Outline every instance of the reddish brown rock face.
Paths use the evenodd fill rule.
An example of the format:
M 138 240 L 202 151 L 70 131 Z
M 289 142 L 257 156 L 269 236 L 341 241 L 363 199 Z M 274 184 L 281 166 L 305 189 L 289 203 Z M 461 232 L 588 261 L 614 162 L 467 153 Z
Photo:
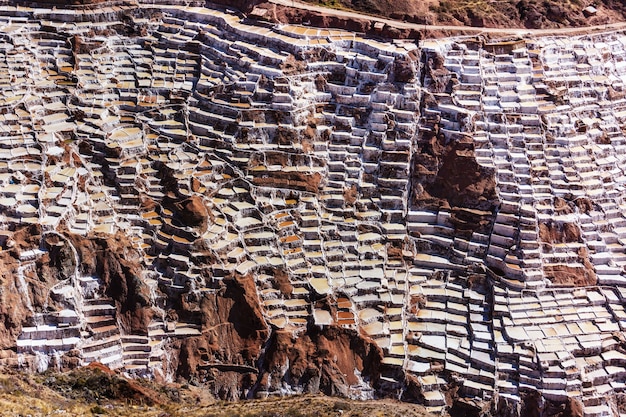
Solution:
M 446 200 L 451 207 L 457 206 L 487 210 L 492 209 L 497 198 L 495 190 L 495 183 L 494 172 L 478 165 L 475 159 L 473 149 L 473 143 L 468 139 L 465 143 L 458 142 L 444 149 L 441 156 L 441 165 L 432 186 L 426 188 L 431 195 Z
M 581 234 L 580 229 L 576 224 L 564 222 L 564 223 L 547 222 L 539 225 L 539 236 L 542 241 L 548 243 L 566 243 L 579 242 L 581 239 Z
M 291 189 L 302 190 L 310 192 L 318 192 L 323 178 L 319 173 L 315 173 L 311 174 L 295 172 L 274 171 L 267 173 L 261 173 L 255 176 L 253 179 L 254 184 L 258 186 L 287 188 Z
M 536 391 L 532 391 L 524 396 L 519 414 L 521 416 L 539 417 L 543 416 L 566 417 L 583 417 L 582 404 L 578 399 L 572 398 L 560 402 L 551 400 L 544 398 Z M 506 413 L 514 413 L 514 410 L 505 408 L 500 415 L 506 415 Z
M 11 355 L 11 349 L 15 345 L 15 341 L 23 324 L 24 326 L 33 315 L 23 303 L 23 298 L 18 289 L 19 283 L 16 282 L 18 264 L 9 252 L 3 251 L 0 255 L 0 280 L 2 291 L 0 298 L 0 348 L 4 350 L 7 349 L 6 355 Z
M 273 269 L 269 271 L 274 277 L 274 287 L 280 291 L 285 297 L 292 295 L 294 288 L 289 279 L 288 272 L 283 269 Z
M 570 265 L 566 264 L 559 264 L 545 265 L 543 268 L 545 275 L 551 282 L 558 285 L 589 286 L 597 284 L 597 279 L 594 267 L 589 258 L 588 250 L 583 247 L 578 252 L 578 260 L 577 264 Z M 570 223 L 565 223 L 547 222 L 539 225 L 539 237 L 545 244 L 544 246 L 546 251 L 552 251 L 552 244 L 578 243 L 582 240 L 580 228 L 576 224 Z M 569 211 L 568 206 L 560 205 L 562 211 L 564 206 Z
M 60 281 L 64 275 L 49 257 L 43 257 L 37 263 L 34 270 L 23 271 L 23 281 L 19 279 L 18 269 L 20 253 L 39 247 L 39 241 L 41 237 L 41 228 L 35 225 L 17 229 L 10 237 L 6 248 L 0 250 L 0 355 L 7 357 L 14 357 L 15 341 L 21 330 L 22 326 L 32 325 L 34 314 L 43 312 L 47 306 L 56 307 L 55 301 L 49 298 L 49 289 Z
M 125 234 L 119 233 L 114 236 L 96 236 L 84 237 L 76 235 L 67 235 L 68 239 L 77 250 L 80 261 L 79 269 L 84 276 L 98 276 L 103 282 L 103 294 L 113 299 L 117 305 L 120 321 L 125 329 L 130 333 L 147 334 L 147 328 L 152 318 L 151 303 L 147 287 L 142 282 L 139 275 L 141 270 L 140 258 Z
M 597 278 L 593 268 L 580 267 L 565 265 L 549 265 L 544 267 L 544 272 L 547 278 L 555 284 L 559 285 L 578 286 L 582 287 L 596 285 L 597 283 Z
M 419 207 L 426 207 L 435 209 L 456 207 L 463 208 L 471 208 L 492 209 L 497 201 L 495 190 L 495 180 L 493 173 L 477 164 L 471 150 L 463 150 L 466 146 L 459 144 L 442 145 L 444 138 L 436 139 L 432 138 L 425 146 L 421 153 L 414 155 L 413 163 L 414 183 L 412 202 Z
M 184 225 L 191 227 L 196 228 L 200 231 L 206 230 L 207 225 L 208 213 L 204 203 L 201 197 L 195 195 L 187 199 L 176 203 L 174 205 L 178 213 L 176 213 Z
M 195 316 L 202 324 L 202 335 L 188 338 L 174 342 L 172 346 L 176 375 L 186 379 L 196 380 L 207 383 L 217 397 L 228 399 L 239 399 L 245 397 L 256 381 L 256 369 L 261 350 L 269 334 L 267 325 L 263 317 L 251 276 L 224 279 L 221 292 L 212 294 L 206 294 L 199 300 L 182 295 L 181 304 L 176 310 L 178 317 L 188 319 Z
M 331 326 L 323 328 L 309 327 L 306 333 L 297 336 L 290 332 L 278 331 L 273 333 L 268 343 L 260 377 L 260 389 L 279 390 L 283 381 L 294 388 L 299 388 L 307 392 L 322 392 L 328 395 L 337 395 L 348 396 L 347 387 L 367 381 L 376 381 L 379 375 L 383 353 L 373 342 L 349 329 Z
M 495 211 L 499 204 L 499 200 L 496 189 L 495 171 L 478 164 L 475 157 L 474 144 L 471 134 L 459 134 L 452 137 L 449 132 L 445 134 L 437 117 L 424 122 L 428 128 L 421 133 L 419 140 L 419 150 L 412 155 L 411 166 L 412 173 L 411 184 L 411 204 L 418 208 L 436 211 L 449 209 L 451 216 L 450 221 L 459 235 L 469 238 L 473 232 L 489 233 L 495 218 Z M 458 82 L 444 66 L 444 58 L 436 53 L 423 56 L 426 65 L 423 83 L 429 92 L 424 94 L 423 105 L 427 108 L 437 109 L 438 104 L 434 94 L 450 93 Z M 472 131 L 472 121 L 470 116 L 460 113 L 455 116 L 461 131 Z

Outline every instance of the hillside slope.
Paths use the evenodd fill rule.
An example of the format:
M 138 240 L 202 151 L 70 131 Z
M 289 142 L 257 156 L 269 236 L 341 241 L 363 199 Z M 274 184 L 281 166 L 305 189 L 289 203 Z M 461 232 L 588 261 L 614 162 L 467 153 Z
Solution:
M 488 408 L 493 416 L 571 415 L 581 407 L 588 416 L 625 414 L 626 336 L 626 90 L 626 33 L 612 32 L 584 36 L 486 42 L 483 37 L 386 42 L 343 30 L 259 23 L 233 11 L 142 3 L 136 6 L 80 11 L 5 8 L 6 42 L 0 45 L 2 125 L 0 148 L 0 365 L 43 373 L 100 363 L 121 373 L 162 383 L 188 383 L 223 401 L 319 393 L 356 399 L 395 398 L 459 416 L 479 416 Z M 130 388 L 121 382 L 112 393 Z
M 331 7 L 351 9 L 357 11 L 416 23 L 475 26 L 480 27 L 513 27 L 535 29 L 570 27 L 605 24 L 624 20 L 626 13 L 626 4 L 618 0 L 567 0 L 563 1 L 547 0 L 429 0 L 425 1 L 407 0 L 392 1 L 388 0 L 375 1 L 371 0 L 313 0 L 309 2 Z M 583 11 L 589 6 L 596 7 L 597 13 L 593 14 Z
M 176 417 L 180 416 L 193 417 L 229 417 L 236 416 L 257 417 L 354 416 L 391 416 L 422 417 L 430 416 L 423 407 L 389 400 L 381 401 L 356 401 L 311 395 L 285 398 L 274 398 L 241 402 L 227 402 L 215 400 L 204 389 L 190 385 L 172 384 L 163 385 L 143 380 L 129 380 L 98 364 L 67 373 L 49 373 L 34 376 L 21 373 L 12 373 L 0 375 L 0 415 L 7 417 L 28 415 L 35 416 L 61 415 L 70 417 L 95 415 L 118 416 Z

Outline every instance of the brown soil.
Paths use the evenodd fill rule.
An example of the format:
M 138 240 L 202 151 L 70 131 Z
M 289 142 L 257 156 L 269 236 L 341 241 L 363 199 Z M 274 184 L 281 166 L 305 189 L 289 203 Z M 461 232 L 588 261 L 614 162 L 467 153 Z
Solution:
M 357 187 L 354 184 L 348 188 L 344 188 L 343 194 L 344 200 L 346 205 L 350 206 L 354 205 L 358 198 L 358 191 Z
M 473 151 L 473 143 L 466 143 L 456 142 L 443 157 L 443 162 L 432 185 L 428 190 L 431 195 L 447 200 L 451 206 L 470 207 L 485 210 L 491 210 L 497 198 L 495 188 L 494 173 L 489 169 L 479 166 L 475 159 Z
M 591 286 L 597 284 L 597 278 L 594 267 L 590 260 L 587 248 L 580 248 L 578 252 L 578 257 L 577 262 L 583 265 L 581 266 L 576 266 L 561 264 L 544 266 L 544 275 L 556 285 L 579 286 Z
M 49 298 L 49 289 L 65 276 L 66 272 L 46 254 L 35 263 L 35 268 L 26 270 L 24 274 L 24 283 L 26 287 L 19 281 L 17 272 L 19 255 L 25 251 L 39 248 L 41 237 L 41 228 L 37 224 L 16 230 L 8 239 L 4 248 L 0 249 L 0 357 L 14 357 L 15 341 L 23 326 L 32 325 L 33 313 L 41 313 L 49 306 L 54 308 L 57 303 Z
M 553 284 L 560 285 L 575 286 L 580 287 L 596 285 L 597 281 L 597 278 L 594 271 L 583 267 L 578 267 L 562 264 L 550 265 L 544 267 L 544 273 L 547 279 L 549 279 Z
M 208 212 L 201 197 L 197 195 L 195 195 L 187 199 L 174 204 L 177 216 L 185 226 L 196 228 L 201 234 L 205 231 L 207 227 Z
M 84 237 L 67 233 L 67 237 L 78 252 L 80 260 L 79 268 L 84 275 L 98 276 L 103 282 L 103 293 L 115 301 L 118 312 L 118 317 L 125 330 L 130 333 L 147 334 L 147 328 L 153 316 L 150 299 L 149 290 L 142 281 L 140 275 L 141 271 L 140 256 L 124 233 L 119 232 L 114 236 L 105 235 Z M 70 262 L 68 259 L 61 262 Z
M 594 3 L 573 1 L 539 0 L 507 0 L 496 3 L 485 1 L 463 0 L 428 0 L 419 2 L 410 0 L 393 1 L 389 0 L 376 1 L 370 0 L 311 0 L 310 2 L 328 6 L 355 10 L 377 16 L 383 16 L 398 20 L 427 25 L 460 25 L 477 27 L 547 29 L 545 28 L 578 27 L 589 25 L 598 25 L 623 21 L 626 14 L 626 5 L 618 0 L 602 0 Z M 591 4 L 595 5 L 598 11 L 595 15 L 586 15 L 583 9 Z
M 289 297 L 293 292 L 293 286 L 290 282 L 288 272 L 281 268 L 281 269 L 274 268 L 269 272 L 273 275 L 274 279 L 273 283 L 275 288 L 279 290 L 285 297 Z
M 434 210 L 445 209 L 451 210 L 452 216 L 451 220 L 460 234 L 468 237 L 473 232 L 485 233 L 489 230 L 494 218 L 493 214 L 498 202 L 495 186 L 495 177 L 493 171 L 479 165 L 475 158 L 471 138 L 462 141 L 446 144 L 446 138 L 441 135 L 436 135 L 436 131 L 430 134 L 426 134 L 422 140 L 421 152 L 414 154 L 412 164 L 413 169 L 412 184 L 412 204 L 418 207 L 422 207 Z
M 595 205 L 590 199 L 585 197 L 577 198 L 574 202 L 582 214 L 583 213 L 588 213 L 592 210 L 594 209 Z
M 185 379 L 205 381 L 217 397 L 231 400 L 244 398 L 247 391 L 251 389 L 256 381 L 256 362 L 260 355 L 262 347 L 268 336 L 268 328 L 264 320 L 258 300 L 254 281 L 252 276 L 224 278 L 224 288 L 218 293 L 206 293 L 200 300 L 192 299 L 186 294 L 181 295 L 181 304 L 175 313 L 181 318 L 198 320 L 202 325 L 202 335 L 175 341 L 172 346 L 177 374 Z
M 391 38 L 408 39 L 420 39 L 422 35 L 421 32 L 413 29 L 399 29 L 390 27 L 386 25 L 381 29 L 374 28 L 372 21 L 365 16 L 361 19 L 349 19 L 326 14 L 321 12 L 317 12 L 288 7 L 280 6 L 268 3 L 261 3 L 258 7 L 270 10 L 270 21 L 277 23 L 305 24 L 315 27 L 343 29 L 354 32 L 360 32 L 372 36 Z
M 564 214 L 569 214 L 573 212 L 572 206 L 565 200 L 564 199 L 559 197 L 555 197 L 554 200 L 554 206 L 556 213 L 563 215 Z
M 554 244 L 555 243 L 566 243 L 581 242 L 581 232 L 579 227 L 575 223 L 547 221 L 549 222 L 539 224 L 539 237 L 542 242 Z
M 273 333 L 268 345 L 259 384 L 267 391 L 281 390 L 282 380 L 294 387 L 302 387 L 305 392 L 321 392 L 328 395 L 348 396 L 348 387 L 359 382 L 354 370 L 359 371 L 366 380 L 375 381 L 379 374 L 379 369 L 383 356 L 382 351 L 372 342 L 349 329 L 331 326 L 320 329 L 316 327 L 309 327 L 306 333 L 298 336 L 293 335 L 291 331 L 277 331 Z
M 270 172 L 261 172 L 252 179 L 253 183 L 258 186 L 277 188 L 289 188 L 299 190 L 318 193 L 323 178 L 320 173 L 315 173 L 311 174 L 299 172 L 272 171 Z
M 531 391 L 523 395 L 522 400 L 521 409 L 519 415 L 527 417 L 539 417 L 543 416 L 564 417 L 583 417 L 582 407 L 582 403 L 578 400 L 574 398 L 569 398 L 562 402 L 553 401 L 541 396 L 539 392 L 535 391 Z M 506 414 L 497 414 L 500 415 L 508 415 Z M 502 411 L 506 413 L 506 409 Z

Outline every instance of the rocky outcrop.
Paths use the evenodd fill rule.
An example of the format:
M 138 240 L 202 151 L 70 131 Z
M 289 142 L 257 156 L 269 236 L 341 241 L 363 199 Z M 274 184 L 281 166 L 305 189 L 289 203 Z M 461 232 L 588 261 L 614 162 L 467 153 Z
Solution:
M 417 207 L 427 208 L 435 210 L 442 208 L 451 210 L 452 214 L 451 220 L 458 232 L 467 235 L 475 231 L 484 233 L 489 231 L 494 219 L 495 210 L 498 204 L 494 171 L 479 165 L 476 161 L 473 151 L 473 143 L 469 137 L 464 137 L 457 142 L 448 141 L 443 134 L 436 134 L 439 128 L 435 127 L 433 132 L 426 133 L 422 139 L 421 151 L 413 156 L 412 169 L 413 174 L 412 203 Z
M 22 327 L 35 324 L 35 315 L 44 313 L 48 310 L 60 307 L 50 296 L 50 289 L 60 281 L 67 278 L 70 269 L 57 260 L 57 256 L 51 253 L 47 253 L 35 261 L 29 262 L 26 258 L 35 257 L 34 251 L 40 247 L 41 229 L 37 224 L 25 227 L 19 228 L 13 232 L 8 233 L 8 237 L 0 251 L 0 355 L 10 358 L 15 356 L 15 341 Z
M 33 313 L 25 301 L 25 295 L 30 293 L 29 288 L 23 288 L 21 284 L 18 280 L 18 272 L 17 274 L 18 263 L 9 252 L 3 251 L 0 257 L 0 283 L 2 290 L 0 297 L 0 301 L 2 308 L 0 312 L 0 346 L 2 349 L 2 355 L 12 356 L 15 345 L 15 341 L 20 332 L 20 328 L 32 321 Z
M 309 326 L 306 332 L 298 335 L 283 331 L 274 331 L 266 346 L 257 389 L 272 394 L 281 394 L 289 392 L 323 393 L 327 395 L 351 396 L 350 387 L 358 387 L 362 389 L 378 383 L 383 352 L 371 341 L 352 330 L 339 327 L 328 327 L 320 328 Z
M 456 0 L 431 2 L 422 4 L 405 0 L 392 2 L 388 0 L 375 2 L 371 1 L 342 0 L 341 4 L 345 7 L 378 16 L 384 16 L 399 20 L 427 25 L 442 24 L 462 25 L 477 27 L 514 27 L 535 29 L 592 25 L 620 21 L 626 12 L 624 5 L 616 0 L 604 0 L 592 3 L 600 12 L 590 14 L 584 10 L 589 5 L 585 3 L 561 3 L 554 1 L 524 0 L 520 1 L 514 0 L 504 2 L 497 6 L 489 4 L 482 4 L 478 6 Z
M 481 166 L 476 161 L 473 151 L 473 143 L 470 138 L 464 138 L 450 145 L 444 150 L 440 161 L 441 165 L 433 182 L 424 188 L 430 195 L 447 201 L 452 208 L 456 206 L 483 210 L 493 210 L 497 202 L 495 187 L 494 171 Z
M 254 282 L 251 276 L 235 276 L 223 280 L 221 289 L 216 293 L 197 296 L 192 293 L 181 296 L 179 305 L 172 305 L 169 314 L 178 316 L 179 319 L 195 319 L 201 323 L 201 335 L 174 342 L 170 347 L 173 353 L 176 375 L 182 378 L 207 384 L 217 397 L 225 399 L 237 399 L 246 398 L 256 382 L 257 370 L 257 363 L 261 355 L 261 350 L 269 335 L 269 330 L 262 313 L 256 294 Z
M 111 298 L 116 304 L 119 319 L 124 330 L 129 333 L 147 334 L 147 329 L 153 315 L 149 290 L 140 277 L 141 267 L 141 260 L 135 248 L 130 244 L 128 236 L 122 233 L 112 236 L 91 236 L 85 237 L 69 234 L 65 237 L 76 250 L 79 258 L 78 271 L 85 276 L 96 276 L 101 280 L 102 284 L 101 290 L 103 295 Z
M 491 228 L 499 202 L 496 190 L 495 170 L 479 165 L 475 158 L 474 143 L 471 135 L 472 123 L 470 114 L 459 113 L 453 116 L 460 132 L 445 131 L 441 123 L 441 116 L 429 118 L 425 124 L 427 128 L 422 132 L 418 142 L 419 148 L 412 158 L 411 202 L 415 207 L 435 210 L 444 209 L 452 211 L 451 221 L 457 232 L 469 237 L 472 232 L 487 233 Z M 431 53 L 423 55 L 422 60 L 426 68 L 422 81 L 428 90 L 422 101 L 425 110 L 437 110 L 439 103 L 446 104 L 451 100 L 449 96 L 458 82 L 455 76 L 443 66 L 443 56 Z
M 581 241 L 581 232 L 579 228 L 576 224 L 564 222 L 560 223 L 549 221 L 539 225 L 539 236 L 542 242 L 553 244 L 556 243 L 572 243 Z
M 70 398 L 80 399 L 88 401 L 117 400 L 123 401 L 127 404 L 145 404 L 152 406 L 164 404 L 168 399 L 164 394 L 131 379 L 125 378 L 100 363 L 95 362 L 83 368 L 74 369 L 64 374 L 55 374 L 46 379 L 44 385 L 55 390 L 68 394 Z
M 588 250 L 584 247 L 579 249 L 576 261 L 569 264 L 553 264 L 545 265 L 543 269 L 546 276 L 553 283 L 559 285 L 588 286 L 597 285 L 597 279 L 594 267 L 589 258 Z M 539 225 L 539 238 L 546 244 L 547 250 L 554 245 L 572 243 L 578 243 L 582 241 L 581 231 L 578 225 L 565 222 L 561 223 L 549 221 Z
M 174 211 L 174 217 L 182 225 L 197 230 L 198 233 L 202 233 L 206 231 L 209 215 L 205 205 L 201 197 L 195 195 L 188 198 L 176 201 L 177 200 L 170 201 L 168 200 L 164 202 L 164 206 L 170 206 Z
M 592 286 L 597 284 L 597 278 L 593 269 L 590 265 L 586 266 L 573 266 L 561 264 L 555 265 L 546 265 L 544 268 L 545 277 L 555 284 L 560 285 L 575 286 L 579 286 L 583 287 L 588 286 Z M 587 259 L 586 261 L 587 265 L 589 262 Z
M 267 17 L 272 21 L 278 23 L 304 24 L 316 27 L 341 29 L 356 32 L 365 33 L 372 36 L 377 36 L 396 39 L 421 39 L 422 34 L 419 30 L 394 28 L 384 24 L 382 27 L 374 26 L 373 22 L 365 18 L 361 19 L 348 18 L 327 14 L 320 12 L 282 6 L 269 3 L 260 2 L 257 6 L 262 9 L 268 10 Z
M 519 416 L 540 417 L 548 416 L 561 417 L 583 417 L 583 407 L 580 401 L 574 398 L 569 398 L 563 401 L 555 401 L 546 398 L 536 391 L 530 391 L 523 399 L 519 412 Z

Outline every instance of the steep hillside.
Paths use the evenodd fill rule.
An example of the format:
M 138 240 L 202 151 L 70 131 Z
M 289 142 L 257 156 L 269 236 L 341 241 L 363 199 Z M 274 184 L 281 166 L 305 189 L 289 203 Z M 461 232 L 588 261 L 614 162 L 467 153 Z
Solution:
M 368 0 L 321 0 L 316 3 L 324 6 L 349 9 L 367 13 L 416 23 L 510 28 L 514 27 L 534 29 L 594 25 L 623 21 L 626 16 L 626 4 L 618 0 L 567 0 L 563 1 L 547 0 L 505 0 L 501 1 L 483 0 L 401 0 L 397 1 L 385 0 L 378 1 Z M 584 10 L 589 6 L 596 7 L 597 13 L 591 13 Z
M 394 398 L 425 405 L 430 411 L 465 416 L 587 415 L 612 417 L 624 412 L 626 361 L 626 75 L 626 33 L 614 30 L 580 36 L 486 41 L 484 37 L 388 41 L 345 30 L 260 22 L 233 10 L 187 6 L 182 3 L 144 3 L 83 9 L 0 7 L 4 41 L 0 49 L 0 366 L 49 376 L 48 386 L 64 393 L 79 388 L 95 398 L 131 398 L 146 392 L 140 380 L 198 386 L 210 397 L 229 400 L 324 394 L 354 399 Z M 94 373 L 61 377 L 57 373 L 88 366 Z M 136 380 L 120 380 L 99 364 Z M 258 6 L 257 14 L 273 12 Z
M 13 372 L 0 376 L 0 413 L 3 417 L 63 415 L 69 417 L 99 416 L 128 417 L 136 416 L 157 417 L 320 417 L 326 416 L 361 417 L 425 417 L 432 416 L 422 407 L 390 400 L 380 401 L 357 401 L 310 395 L 239 402 L 227 402 L 214 399 L 203 388 L 187 384 L 159 384 L 144 380 L 129 380 L 97 364 L 82 369 L 64 373 L 47 372 L 41 375 L 31 375 Z

